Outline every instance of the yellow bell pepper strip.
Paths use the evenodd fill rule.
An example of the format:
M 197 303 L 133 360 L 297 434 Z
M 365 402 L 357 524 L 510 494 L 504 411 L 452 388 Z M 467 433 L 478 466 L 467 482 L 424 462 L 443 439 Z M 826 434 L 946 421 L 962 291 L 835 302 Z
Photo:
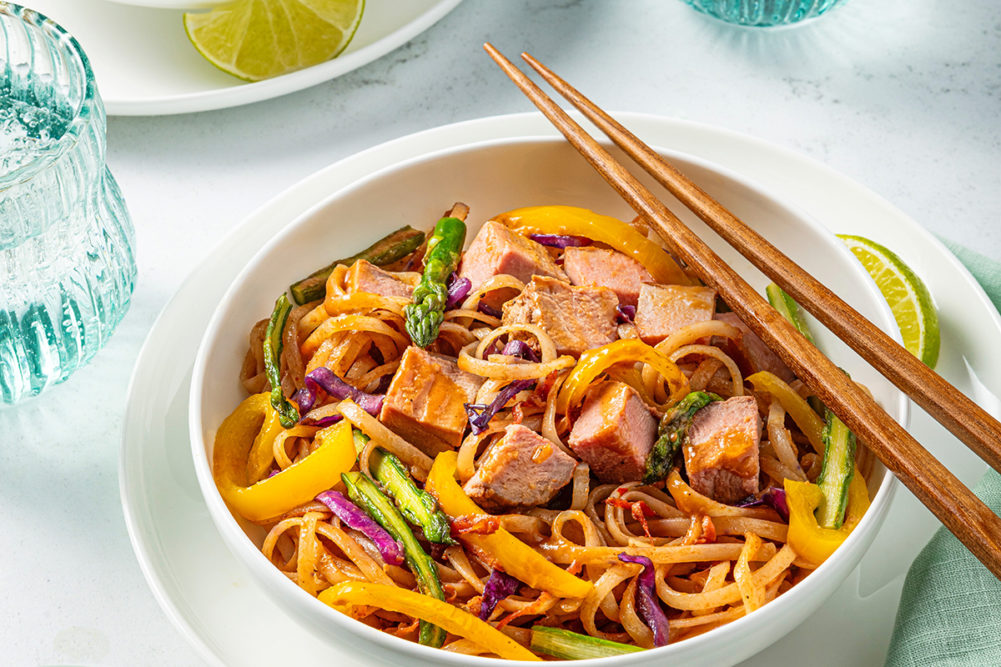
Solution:
M 784 485 L 790 515 L 787 542 L 800 558 L 816 566 L 822 564 L 845 540 L 859 522 L 869 506 L 869 498 L 865 481 L 860 474 L 855 474 L 849 486 L 849 495 L 846 516 L 840 529 L 821 528 L 814 513 L 823 498 L 823 493 L 819 487 L 814 484 L 786 479 Z
M 493 218 L 524 234 L 552 234 L 582 236 L 604 244 L 627 255 L 643 265 L 657 283 L 689 285 L 694 283 L 664 249 L 644 236 L 632 226 L 618 219 L 596 213 L 587 209 L 569 206 L 536 206 L 512 210 Z
M 747 377 L 746 381 L 751 383 L 755 390 L 771 394 L 781 405 L 808 439 L 815 451 L 822 454 L 825 450 L 822 434 L 824 427 L 824 422 L 802 397 L 786 383 L 773 374 L 767 371 L 760 371 Z
M 246 460 L 246 476 L 245 481 L 249 484 L 257 481 L 264 477 L 274 460 L 273 445 L 276 438 L 285 430 L 281 423 L 279 411 L 274 410 L 273 405 L 269 402 L 267 406 L 260 406 L 266 415 L 254 438 L 252 446 Z M 295 427 L 294 430 L 302 427 Z
M 446 602 L 412 591 L 389 585 L 355 581 L 345 581 L 334 585 L 320 593 L 319 600 L 337 610 L 349 615 L 352 607 L 366 605 L 415 617 L 443 628 L 451 633 L 468 639 L 503 659 L 531 661 L 540 661 L 539 657 L 484 621 L 461 609 Z
M 275 475 L 252 484 L 247 483 L 247 459 L 256 437 L 272 410 L 269 394 L 263 393 L 246 398 L 222 423 L 215 438 L 213 453 L 213 470 L 217 487 L 225 501 L 242 516 L 252 521 L 263 521 L 277 516 L 314 498 L 317 494 L 334 486 L 340 479 L 340 474 L 351 469 L 356 459 L 350 423 L 344 421 L 317 432 L 313 440 L 320 444 L 310 455 Z
M 677 366 L 665 355 L 637 339 L 622 339 L 591 350 L 585 351 L 563 385 L 557 400 L 557 411 L 565 414 L 571 407 L 582 401 L 589 385 L 602 373 L 615 364 L 642 362 L 650 365 L 666 379 L 670 390 L 667 407 L 676 403 L 689 393 L 689 382 Z
M 534 588 L 548 592 L 559 597 L 584 598 L 593 590 L 593 583 L 581 579 L 552 563 L 539 553 L 504 529 L 500 528 L 495 532 L 487 535 L 465 534 L 460 538 L 494 558 L 503 571 Z M 435 497 L 443 510 L 452 517 L 467 515 L 482 515 L 486 513 L 466 494 L 455 479 L 457 452 L 447 451 L 437 455 L 424 488 Z

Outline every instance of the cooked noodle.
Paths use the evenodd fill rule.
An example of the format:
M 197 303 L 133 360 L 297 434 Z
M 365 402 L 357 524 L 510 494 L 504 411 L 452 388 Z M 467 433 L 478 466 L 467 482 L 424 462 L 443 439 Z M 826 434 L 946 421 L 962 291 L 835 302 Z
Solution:
M 512 274 L 490 277 L 445 313 L 438 338 L 429 349 L 478 381 L 470 391 L 470 414 L 504 398 L 480 431 L 467 428 L 450 448 L 457 453 L 455 473 L 459 484 L 471 483 L 518 424 L 552 443 L 537 450 L 538 457 L 571 456 L 577 464 L 563 491 L 545 504 L 461 517 L 467 536 L 451 515 L 454 545 L 432 545 L 420 529 L 414 534 L 434 560 L 447 603 L 476 615 L 485 603 L 492 574 L 503 569 L 497 555 L 469 536 L 506 533 L 590 585 L 586 596 L 559 595 L 519 580 L 516 592 L 500 598 L 488 621 L 522 646 L 530 642 L 532 625 L 541 624 L 651 649 L 655 637 L 640 605 L 642 564 L 619 560 L 622 554 L 647 558 L 652 564 L 656 596 L 667 615 L 672 643 L 700 634 L 753 612 L 802 579 L 814 566 L 789 546 L 789 522 L 770 506 L 739 507 L 698 492 L 691 473 L 683 477 L 678 466 L 654 482 L 601 483 L 594 466 L 582 461 L 571 434 L 589 396 L 611 379 L 630 386 L 652 414 L 663 417 L 677 401 L 679 389 L 718 392 L 723 399 L 751 394 L 740 329 L 715 318 L 682 325 L 651 348 L 652 357 L 615 359 L 590 375 L 581 370 L 581 355 L 561 353 L 563 344 L 540 324 L 506 323 L 491 312 L 529 288 Z M 349 284 L 349 267 L 340 264 L 327 278 L 325 298 L 293 309 L 282 335 L 281 388 L 286 398 L 307 386 L 304 376 L 324 367 L 360 393 L 381 394 L 406 365 L 403 357 L 411 344 L 404 322 L 405 298 L 353 290 Z M 265 519 L 253 519 L 268 529 L 260 550 L 285 575 L 312 596 L 343 582 L 362 581 L 418 591 L 412 565 L 387 564 L 371 537 L 349 528 L 324 505 L 311 499 Z M 333 397 L 320 390 L 303 423 L 318 424 L 343 419 L 370 438 L 358 451 L 353 469 L 374 477 L 373 454 L 379 450 L 396 456 L 420 487 L 428 478 L 435 460 L 423 439 L 389 425 L 359 399 Z M 759 455 L 761 488 L 817 479 L 822 463 L 779 399 L 759 391 L 756 396 L 764 429 Z M 240 468 L 248 486 L 294 467 L 321 449 L 321 427 L 300 424 L 284 429 L 270 412 L 252 435 Z M 249 395 L 270 391 L 262 347 L 268 320 L 254 324 L 239 379 Z M 363 605 L 350 613 L 373 627 L 415 641 L 419 629 L 412 615 Z M 441 648 L 466 655 L 491 655 L 476 638 L 448 634 Z M 639 343 L 639 323 L 618 324 L 617 336 Z M 387 276 L 413 288 L 421 274 L 397 272 Z M 869 473 L 872 457 L 860 446 L 857 476 Z M 531 352 L 514 356 L 504 347 L 516 341 Z M 799 396 L 809 395 L 801 382 L 789 384 Z M 545 250 L 562 262 L 563 250 Z M 332 488 L 345 493 L 342 482 Z

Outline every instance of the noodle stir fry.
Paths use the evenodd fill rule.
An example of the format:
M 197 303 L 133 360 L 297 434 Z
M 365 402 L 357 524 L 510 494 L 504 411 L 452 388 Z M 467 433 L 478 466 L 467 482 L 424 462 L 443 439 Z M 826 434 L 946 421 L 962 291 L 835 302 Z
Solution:
M 867 509 L 868 451 L 716 295 L 684 272 L 640 221 L 628 223 L 574 207 L 552 206 L 517 209 L 487 221 L 464 252 L 467 207 L 457 203 L 427 236 L 407 227 L 291 286 L 295 306 L 282 294 L 272 315 L 253 326 L 240 380 L 249 395 L 218 428 L 212 464 L 218 488 L 234 513 L 269 530 L 260 549 L 291 581 L 329 605 L 391 635 L 454 652 L 526 660 L 612 656 L 682 641 L 747 615 L 797 584 L 839 547 Z M 768 298 L 808 336 L 795 302 L 771 285 Z

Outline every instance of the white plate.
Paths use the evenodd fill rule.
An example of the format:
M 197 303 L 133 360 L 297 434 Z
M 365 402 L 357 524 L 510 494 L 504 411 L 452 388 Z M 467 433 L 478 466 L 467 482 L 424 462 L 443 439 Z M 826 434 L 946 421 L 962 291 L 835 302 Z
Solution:
M 206 8 L 210 8 L 221 4 L 219 0 L 103 0 L 105 1 L 117 4 L 162 9 L 187 10 Z
M 185 283 L 158 318 L 137 361 L 126 412 L 120 474 L 123 507 L 134 550 L 152 591 L 173 623 L 209 661 L 227 664 L 263 664 L 271 662 L 370 664 L 363 656 L 331 654 L 329 646 L 287 617 L 254 583 L 217 536 L 195 481 L 187 434 L 187 400 L 191 366 L 201 334 L 218 300 L 245 262 L 281 228 L 328 194 L 373 171 L 431 151 L 476 141 L 515 136 L 554 134 L 545 121 L 535 113 L 478 120 L 431 130 L 378 146 L 326 168 L 283 193 L 241 224 Z M 836 232 L 864 234 L 897 250 L 925 279 L 940 308 L 943 327 L 943 353 L 938 367 L 949 380 L 997 413 L 1001 391 L 1001 364 L 994 353 L 1001 320 L 976 282 L 944 247 L 909 218 L 870 192 L 816 162 L 751 138 L 687 122 L 634 114 L 616 115 L 648 142 L 698 156 L 752 177 Z M 897 494 L 883 529 L 860 566 L 825 606 L 791 634 L 751 660 L 751 664 L 782 664 L 809 654 L 814 664 L 878 664 L 884 658 L 905 568 L 936 526 L 934 520 L 906 491 Z M 923 413 L 915 409 L 911 428 L 930 450 L 969 484 L 986 468 Z M 284 637 L 281 643 L 248 642 L 246 638 L 265 634 Z
M 134 6 L 101 0 L 31 0 L 30 6 L 57 21 L 78 39 L 91 60 L 100 92 L 110 115 L 155 115 L 194 112 L 236 106 L 288 94 L 337 77 L 373 61 L 405 43 L 428 28 L 459 4 L 460 0 L 367 0 L 365 12 L 357 32 L 347 49 L 336 59 L 299 71 L 255 83 L 244 82 L 217 69 L 200 55 L 190 43 L 183 28 L 182 11 Z M 150 4 L 178 6 L 179 0 L 135 0 L 135 4 Z M 207 0 L 186 0 L 185 4 L 203 5 Z

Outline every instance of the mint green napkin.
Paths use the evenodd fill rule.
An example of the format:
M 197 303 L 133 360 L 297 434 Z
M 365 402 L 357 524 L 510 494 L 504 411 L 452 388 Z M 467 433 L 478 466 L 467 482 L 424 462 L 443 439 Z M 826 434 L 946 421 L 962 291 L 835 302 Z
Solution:
M 914 561 L 907 575 L 887 660 L 886 667 L 911 667 L 932 665 L 967 666 L 1001 665 L 1001 583 L 945 529 L 941 528 Z M 996 307 L 1001 311 L 1001 263 L 945 240 L 948 246 L 980 282 Z M 976 494 L 996 513 L 1001 513 L 1001 476 L 990 470 L 975 489 Z

